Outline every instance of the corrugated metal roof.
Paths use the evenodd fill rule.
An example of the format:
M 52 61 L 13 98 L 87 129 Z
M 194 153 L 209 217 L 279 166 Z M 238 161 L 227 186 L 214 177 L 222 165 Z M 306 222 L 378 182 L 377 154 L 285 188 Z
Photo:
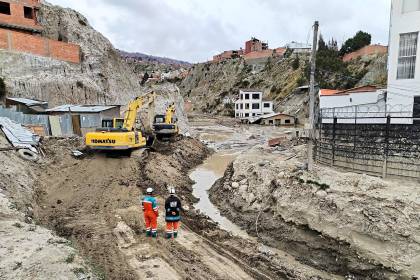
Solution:
M 36 100 L 24 98 L 12 97 L 8 97 L 5 99 L 10 100 L 27 105 L 28 106 L 43 105 L 48 104 L 48 102 Z
M 51 109 L 45 110 L 48 112 L 61 112 L 65 113 L 65 112 L 86 113 L 97 113 L 109 110 L 117 107 L 118 106 L 113 106 L 93 105 L 71 105 L 67 104 L 65 105 L 58 106 L 56 107 Z
M 282 113 L 272 113 L 270 114 L 263 115 L 259 118 L 261 119 L 265 119 L 273 117 L 280 115 L 288 116 L 291 117 L 295 117 L 293 116 L 288 114 Z
M 39 137 L 36 136 L 26 128 L 22 127 L 22 125 L 15 122 L 5 117 L 0 117 L 0 126 L 7 138 L 11 143 L 14 147 L 23 148 L 30 148 L 33 146 L 37 146 L 39 142 Z

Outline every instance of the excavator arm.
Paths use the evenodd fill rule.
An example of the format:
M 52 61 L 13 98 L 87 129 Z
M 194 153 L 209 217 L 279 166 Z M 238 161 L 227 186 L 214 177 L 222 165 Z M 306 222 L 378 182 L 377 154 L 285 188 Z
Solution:
M 168 124 L 172 124 L 173 122 L 173 117 L 175 113 L 175 105 L 173 104 L 169 106 L 168 107 L 166 111 L 165 118 L 165 123 Z
M 144 106 L 149 105 L 154 102 L 155 98 L 155 94 L 156 93 L 152 92 L 144 96 L 138 97 L 136 99 L 129 103 L 128 108 L 128 109 L 125 114 L 123 128 L 128 130 L 129 131 L 134 131 L 138 112 L 140 108 Z

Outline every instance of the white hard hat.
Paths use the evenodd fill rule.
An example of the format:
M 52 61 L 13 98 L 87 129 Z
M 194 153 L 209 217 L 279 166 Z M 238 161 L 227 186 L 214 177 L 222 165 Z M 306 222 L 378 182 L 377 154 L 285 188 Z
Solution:
M 153 191 L 153 188 L 149 187 L 148 189 L 147 187 L 146 193 L 149 194 L 153 193 L 154 189 Z
M 169 193 L 171 194 L 175 194 L 175 188 L 173 187 L 169 187 Z

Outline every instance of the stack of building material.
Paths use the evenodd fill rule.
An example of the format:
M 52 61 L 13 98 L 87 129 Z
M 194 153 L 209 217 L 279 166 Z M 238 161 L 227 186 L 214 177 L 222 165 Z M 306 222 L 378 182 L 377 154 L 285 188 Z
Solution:
M 34 135 L 31 131 L 25 128 L 20 124 L 14 122 L 9 119 L 10 118 L 0 117 L 0 127 L 9 141 L 15 148 L 22 149 L 28 149 L 32 151 L 37 152 L 36 148 L 39 143 L 39 136 Z

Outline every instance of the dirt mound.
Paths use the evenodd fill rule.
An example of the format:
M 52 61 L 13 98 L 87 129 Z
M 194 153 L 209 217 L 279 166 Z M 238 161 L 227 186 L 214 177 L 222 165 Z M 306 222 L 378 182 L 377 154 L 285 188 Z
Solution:
M 238 157 L 225 175 L 211 190 L 211 200 L 222 209 L 224 214 L 248 230 L 252 235 L 257 236 L 265 243 L 289 253 L 301 262 L 324 271 L 358 279 L 409 279 L 420 276 L 418 255 L 420 248 L 417 238 L 419 222 L 417 212 L 419 206 L 416 196 L 412 196 L 414 188 L 410 187 L 407 182 L 404 186 L 387 182 L 377 178 L 337 172 L 331 169 L 318 167 L 314 173 L 304 172 L 302 158 L 305 154 L 303 147 L 296 147 L 284 152 L 298 155 L 289 161 L 289 155 L 267 150 L 259 146 L 251 151 Z

